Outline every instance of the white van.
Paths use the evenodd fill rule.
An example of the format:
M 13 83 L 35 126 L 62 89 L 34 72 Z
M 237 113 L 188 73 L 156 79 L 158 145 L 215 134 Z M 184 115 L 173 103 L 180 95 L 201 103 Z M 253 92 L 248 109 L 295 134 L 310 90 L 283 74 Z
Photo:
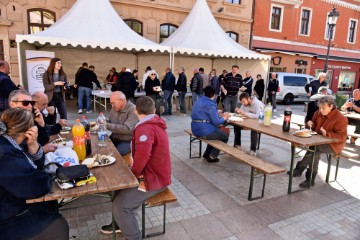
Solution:
M 277 93 L 276 98 L 277 101 L 281 101 L 285 104 L 290 104 L 294 102 L 296 102 L 307 101 L 309 98 L 305 90 L 305 85 L 311 81 L 316 79 L 316 78 L 310 75 L 305 74 L 301 74 L 282 72 L 276 72 L 278 81 L 279 81 L 280 92 Z

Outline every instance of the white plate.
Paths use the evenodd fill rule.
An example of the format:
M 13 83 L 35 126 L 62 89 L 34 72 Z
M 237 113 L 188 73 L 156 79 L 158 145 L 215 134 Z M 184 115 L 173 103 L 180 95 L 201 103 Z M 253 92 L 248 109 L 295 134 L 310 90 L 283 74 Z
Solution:
M 89 169 L 90 168 L 101 167 L 113 164 L 116 160 L 114 157 L 110 156 L 109 159 L 109 163 L 104 164 L 95 166 L 93 166 L 93 162 L 94 162 L 93 158 L 87 158 L 83 160 L 81 164 L 83 165 L 87 165 Z

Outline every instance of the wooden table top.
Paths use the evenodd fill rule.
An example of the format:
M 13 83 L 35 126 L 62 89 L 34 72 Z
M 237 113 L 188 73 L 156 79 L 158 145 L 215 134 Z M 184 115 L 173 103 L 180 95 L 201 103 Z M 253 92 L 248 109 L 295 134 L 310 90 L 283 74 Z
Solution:
M 282 126 L 272 123 L 271 126 L 266 126 L 263 124 L 259 124 L 257 119 L 245 119 L 240 122 L 229 122 L 233 125 L 242 127 L 261 133 L 289 142 L 293 145 L 298 146 L 306 146 L 306 147 L 319 145 L 333 143 L 338 141 L 337 139 L 325 137 L 321 135 L 317 134 L 318 135 L 312 135 L 312 137 L 306 138 L 294 136 L 293 133 L 299 129 L 290 128 L 290 132 L 282 132 Z
M 348 118 L 359 120 L 360 120 L 360 115 L 359 113 L 351 112 L 347 112 L 341 111 L 342 114 Z
M 55 200 L 60 199 L 80 196 L 98 193 L 103 193 L 137 186 L 138 182 L 136 178 L 133 174 L 128 166 L 113 144 L 108 138 L 107 143 L 107 147 L 102 147 L 98 146 L 97 135 L 95 134 L 91 134 L 92 148 L 92 155 L 98 154 L 107 155 L 113 153 L 112 157 L 115 157 L 116 161 L 114 164 L 106 166 L 94 168 L 90 169 L 90 171 L 97 179 L 96 183 L 90 184 L 84 186 L 76 187 L 64 190 L 60 189 L 57 184 L 53 182 L 52 192 L 45 195 L 36 199 L 27 200 L 27 203 L 31 203 Z

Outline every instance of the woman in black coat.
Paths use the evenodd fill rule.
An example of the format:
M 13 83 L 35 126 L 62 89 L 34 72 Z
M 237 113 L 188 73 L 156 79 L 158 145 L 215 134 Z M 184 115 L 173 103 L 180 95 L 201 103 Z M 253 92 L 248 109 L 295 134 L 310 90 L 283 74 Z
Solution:
M 159 80 L 157 77 L 156 71 L 151 69 L 145 83 L 145 90 L 146 96 L 148 96 L 152 98 L 155 102 L 156 111 L 155 113 L 160 116 L 160 110 L 161 98 L 162 98 L 159 94 L 161 91 L 161 85 Z
M 255 93 L 257 97 L 261 102 L 264 94 L 265 83 L 264 85 L 264 80 L 260 74 L 259 75 L 258 73 L 257 78 L 253 91 L 254 89 L 254 95 Z

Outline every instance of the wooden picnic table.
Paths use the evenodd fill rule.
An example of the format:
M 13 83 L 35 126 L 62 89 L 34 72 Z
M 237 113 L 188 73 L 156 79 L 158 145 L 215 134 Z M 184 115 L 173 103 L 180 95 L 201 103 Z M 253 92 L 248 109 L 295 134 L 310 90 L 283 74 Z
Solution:
M 294 136 L 293 133 L 298 129 L 290 128 L 289 132 L 282 132 L 282 126 L 272 123 L 271 126 L 266 126 L 263 124 L 259 124 L 257 119 L 253 119 L 247 118 L 249 119 L 243 119 L 243 121 L 231 122 L 229 123 L 235 126 L 239 126 L 244 128 L 248 130 L 251 130 L 271 136 L 278 139 L 286 141 L 291 143 L 291 157 L 290 170 L 288 190 L 288 194 L 292 194 L 292 179 L 294 162 L 295 154 L 295 148 L 298 147 L 309 149 L 312 145 L 314 148 L 314 153 L 316 150 L 316 146 L 319 145 L 333 143 L 338 141 L 338 139 L 330 138 L 317 134 L 309 138 L 305 138 Z
M 110 192 L 117 190 L 129 188 L 134 187 L 138 185 L 138 181 L 131 171 L 127 164 L 117 150 L 113 143 L 107 138 L 107 146 L 103 147 L 98 146 L 97 134 L 91 134 L 92 151 L 92 155 L 98 154 L 107 155 L 112 153 L 112 155 L 116 160 L 114 164 L 106 166 L 93 168 L 89 170 L 97 179 L 96 183 L 89 184 L 64 190 L 59 188 L 59 186 L 53 181 L 52 191 L 44 196 L 34 199 L 27 200 L 27 203 L 31 203 L 55 200 L 67 198 L 76 197 L 93 194 L 103 193 Z
M 358 113 L 353 112 L 349 112 L 341 111 L 342 114 L 348 118 L 358 120 L 360 120 L 360 114 Z

